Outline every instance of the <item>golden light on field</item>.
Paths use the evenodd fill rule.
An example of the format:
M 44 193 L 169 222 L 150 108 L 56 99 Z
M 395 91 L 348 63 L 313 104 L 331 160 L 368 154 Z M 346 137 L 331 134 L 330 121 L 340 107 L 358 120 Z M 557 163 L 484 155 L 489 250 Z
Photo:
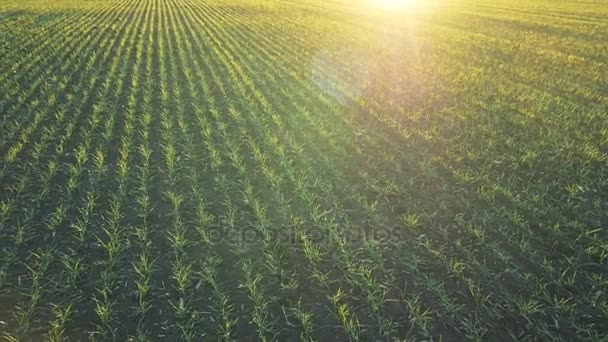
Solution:
M 422 1 L 420 0 L 370 0 L 371 5 L 375 7 L 386 9 L 401 9 L 408 8 L 414 5 L 419 1 Z

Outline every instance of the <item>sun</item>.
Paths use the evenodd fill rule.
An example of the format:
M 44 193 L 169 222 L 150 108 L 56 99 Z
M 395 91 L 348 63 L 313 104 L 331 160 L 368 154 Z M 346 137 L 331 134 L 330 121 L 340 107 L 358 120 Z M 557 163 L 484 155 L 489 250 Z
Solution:
M 386 9 L 400 9 L 412 7 L 417 1 L 418 0 L 370 0 L 371 4 L 376 7 Z

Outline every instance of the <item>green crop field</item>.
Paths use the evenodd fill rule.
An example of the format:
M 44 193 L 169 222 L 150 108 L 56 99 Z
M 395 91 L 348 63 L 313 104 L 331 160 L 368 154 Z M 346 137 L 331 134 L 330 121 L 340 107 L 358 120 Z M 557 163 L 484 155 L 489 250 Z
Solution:
M 0 340 L 13 341 L 600 341 L 608 341 L 608 2 L 601 0 L 233 0 L 0 0 Z

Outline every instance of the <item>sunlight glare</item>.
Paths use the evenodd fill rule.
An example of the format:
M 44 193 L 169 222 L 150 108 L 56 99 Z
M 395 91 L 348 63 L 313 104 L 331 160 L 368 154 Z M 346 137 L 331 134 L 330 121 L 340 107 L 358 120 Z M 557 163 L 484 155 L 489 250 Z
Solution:
M 416 3 L 417 0 L 370 0 L 371 4 L 375 7 L 386 9 L 401 9 L 408 8 L 412 6 Z

